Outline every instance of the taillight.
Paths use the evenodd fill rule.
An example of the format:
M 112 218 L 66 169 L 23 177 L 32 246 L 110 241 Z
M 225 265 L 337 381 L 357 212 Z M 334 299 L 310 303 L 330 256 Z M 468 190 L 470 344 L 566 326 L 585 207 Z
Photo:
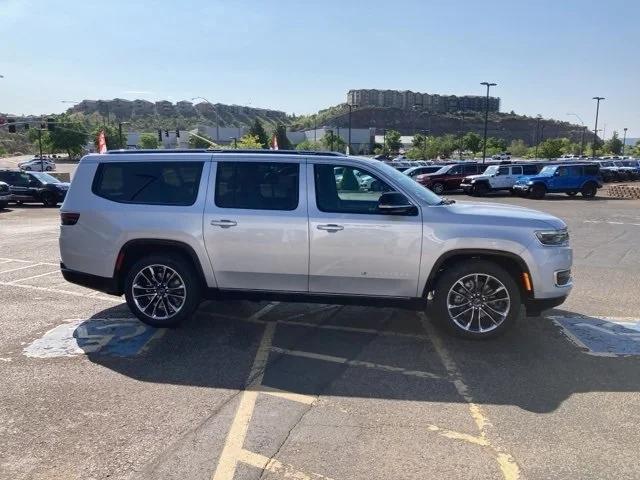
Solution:
M 78 221 L 80 217 L 80 213 L 62 212 L 60 213 L 61 221 L 61 225 L 75 225 Z

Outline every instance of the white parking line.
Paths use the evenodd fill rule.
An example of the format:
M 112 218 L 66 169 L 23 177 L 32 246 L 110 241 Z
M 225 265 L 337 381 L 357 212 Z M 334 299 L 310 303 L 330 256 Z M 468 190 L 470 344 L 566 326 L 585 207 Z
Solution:
M 25 263 L 30 263 L 43 265 L 47 265 L 59 267 L 59 263 L 43 262 L 36 262 L 32 260 L 17 259 L 5 257 L 0 257 L 0 261 L 12 262 Z
M 5 270 L 0 271 L 0 274 L 8 273 L 18 271 L 35 267 L 43 265 L 45 265 L 46 264 L 36 263 L 35 264 L 19 267 L 11 269 Z
M 61 272 L 58 270 L 53 270 L 55 271 L 47 272 L 42 274 L 36 275 L 30 277 L 22 278 L 8 283 L 16 284 L 16 283 L 25 281 L 53 274 Z
M 640 226 L 640 223 L 621 222 L 617 221 L 592 220 L 583 220 L 583 223 L 602 224 L 619 225 Z
M 0 286 L 14 287 L 31 290 L 48 292 L 85 298 L 94 298 L 115 303 L 122 303 L 123 301 L 120 297 L 115 297 L 97 296 L 93 295 L 70 291 L 30 285 L 17 284 L 9 282 L 0 282 Z
M 357 367 L 361 367 L 388 372 L 399 373 L 404 375 L 422 378 L 441 379 L 439 375 L 434 374 L 430 372 L 414 370 L 409 370 L 404 368 L 364 361 L 347 359 L 348 358 L 327 355 L 310 352 L 285 349 L 273 346 L 269 349 L 273 352 L 292 356 L 336 363 Z

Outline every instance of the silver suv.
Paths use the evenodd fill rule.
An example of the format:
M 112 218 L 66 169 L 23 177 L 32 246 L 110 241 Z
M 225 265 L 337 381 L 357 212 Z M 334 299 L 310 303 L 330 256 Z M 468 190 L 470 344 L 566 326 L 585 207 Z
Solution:
M 82 158 L 61 210 L 60 250 L 62 275 L 69 281 L 115 295 L 123 295 L 134 314 L 145 323 L 161 327 L 175 326 L 194 312 L 203 298 L 230 298 L 396 306 L 425 309 L 450 332 L 469 338 L 488 338 L 504 332 L 520 315 L 524 307 L 530 316 L 562 303 L 572 288 L 571 273 L 572 255 L 565 223 L 553 216 L 529 209 L 502 205 L 462 203 L 445 200 L 381 161 L 319 152 L 244 151 L 117 151 Z M 379 188 L 365 191 L 357 179 L 364 175 L 374 177 Z

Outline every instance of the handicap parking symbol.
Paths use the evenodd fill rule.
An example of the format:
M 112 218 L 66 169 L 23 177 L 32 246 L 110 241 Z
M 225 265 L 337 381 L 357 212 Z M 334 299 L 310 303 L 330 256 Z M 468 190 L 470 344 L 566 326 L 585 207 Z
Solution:
M 608 317 L 577 316 L 554 316 L 550 317 L 555 323 L 562 327 L 566 334 L 578 345 L 588 350 L 590 354 L 609 356 L 640 355 L 640 319 Z
M 23 349 L 26 356 L 40 358 L 71 357 L 80 355 L 91 354 L 122 357 L 133 356 L 141 353 L 150 341 L 163 331 L 145 325 L 135 318 L 94 318 L 81 320 L 70 320 L 52 329 Z

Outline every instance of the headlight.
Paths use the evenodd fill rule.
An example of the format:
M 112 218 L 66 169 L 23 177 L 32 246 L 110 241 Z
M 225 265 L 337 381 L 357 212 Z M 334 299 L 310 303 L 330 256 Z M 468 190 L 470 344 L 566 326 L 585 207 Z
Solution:
M 542 245 L 549 246 L 563 246 L 568 245 L 569 241 L 569 234 L 567 229 L 559 229 L 557 230 L 548 230 L 536 231 L 535 235 Z
M 527 181 L 527 185 L 532 185 L 535 183 L 533 181 L 529 181 L 528 183 Z

